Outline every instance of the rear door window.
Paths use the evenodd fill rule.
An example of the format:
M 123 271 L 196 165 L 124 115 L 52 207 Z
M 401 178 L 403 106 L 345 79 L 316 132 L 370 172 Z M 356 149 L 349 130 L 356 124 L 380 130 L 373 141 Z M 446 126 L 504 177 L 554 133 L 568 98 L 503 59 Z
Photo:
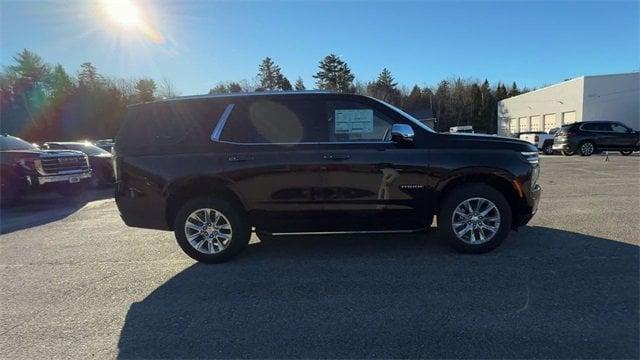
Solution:
M 221 140 L 235 143 L 250 144 L 308 143 L 326 141 L 326 137 L 323 138 L 322 119 L 317 102 L 307 99 L 289 97 L 285 98 L 269 97 L 264 96 L 251 99 L 236 100 L 233 110 L 222 131 Z

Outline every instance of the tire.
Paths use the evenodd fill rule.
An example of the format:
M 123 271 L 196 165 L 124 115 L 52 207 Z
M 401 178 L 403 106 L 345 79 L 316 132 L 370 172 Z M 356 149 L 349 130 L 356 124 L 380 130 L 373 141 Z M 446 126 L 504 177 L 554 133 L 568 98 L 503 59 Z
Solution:
M 581 156 L 591 156 L 595 151 L 595 146 L 593 142 L 589 141 L 584 141 L 586 142 L 581 143 L 578 150 Z
M 206 197 L 199 197 L 186 202 L 177 213 L 174 223 L 174 233 L 178 244 L 186 254 L 195 260 L 204 263 L 222 263 L 230 260 L 239 254 L 249 242 L 251 233 L 245 213 L 240 207 L 226 200 Z M 190 224 L 198 226 L 203 224 L 197 222 L 193 216 L 205 220 L 203 209 L 214 210 L 209 212 L 210 222 L 207 232 L 203 231 L 201 235 L 192 239 L 193 245 L 187 238 L 187 231 L 192 235 L 196 235 L 196 230 L 185 228 L 189 219 Z M 215 221 L 215 215 L 214 211 L 221 215 L 216 225 Z M 200 250 L 196 249 L 195 245 L 200 245 Z M 230 225 L 228 230 L 226 224 Z M 207 235 L 212 236 L 207 239 Z M 229 236 L 228 240 L 224 236 Z M 202 230 L 206 229 L 203 225 Z
M 572 156 L 576 153 L 571 151 L 562 150 L 561 152 L 563 156 Z
M 622 150 L 620 151 L 621 155 L 626 156 L 627 156 L 631 155 L 633 151 L 631 150 Z
M 450 245 L 458 251 L 466 253 L 483 253 L 493 250 L 503 242 L 510 232 L 512 223 L 512 211 L 510 205 L 502 194 L 491 186 L 476 183 L 463 185 L 453 190 L 442 203 L 440 213 L 438 217 L 438 226 L 440 233 L 444 235 Z M 475 216 L 466 222 L 460 218 L 459 211 L 455 216 L 455 221 L 464 223 L 454 228 L 454 212 L 467 201 L 470 201 L 470 206 L 481 213 L 492 205 L 494 209 L 485 215 L 485 219 Z M 456 230 L 461 231 L 472 225 L 476 220 L 480 226 L 493 226 L 497 229 L 491 234 L 491 230 L 477 228 L 466 232 L 462 238 L 456 234 Z M 491 218 L 498 218 L 498 222 L 488 219 Z M 481 234 L 485 236 L 485 241 L 481 239 Z
M 547 155 L 553 155 L 554 151 L 553 150 L 553 146 L 550 144 L 545 144 L 542 149 L 542 152 Z

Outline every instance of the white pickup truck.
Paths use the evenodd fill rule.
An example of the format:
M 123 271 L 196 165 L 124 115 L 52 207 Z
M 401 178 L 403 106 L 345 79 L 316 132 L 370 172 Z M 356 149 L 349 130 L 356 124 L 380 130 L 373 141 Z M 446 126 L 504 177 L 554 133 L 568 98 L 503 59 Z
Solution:
M 554 153 L 553 148 L 554 136 L 557 129 L 552 129 L 549 133 L 541 132 L 527 132 L 519 134 L 519 139 L 527 141 L 537 146 L 538 150 L 542 152 L 547 155 L 551 155 Z

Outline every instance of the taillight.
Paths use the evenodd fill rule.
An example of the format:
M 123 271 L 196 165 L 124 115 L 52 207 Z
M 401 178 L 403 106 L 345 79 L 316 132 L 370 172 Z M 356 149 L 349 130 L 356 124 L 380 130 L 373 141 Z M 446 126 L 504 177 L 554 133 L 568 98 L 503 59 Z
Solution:
M 577 134 L 574 132 L 567 132 L 566 135 L 568 136 L 572 136 Z
M 535 143 L 538 143 L 539 141 L 539 137 L 537 134 L 534 138 Z

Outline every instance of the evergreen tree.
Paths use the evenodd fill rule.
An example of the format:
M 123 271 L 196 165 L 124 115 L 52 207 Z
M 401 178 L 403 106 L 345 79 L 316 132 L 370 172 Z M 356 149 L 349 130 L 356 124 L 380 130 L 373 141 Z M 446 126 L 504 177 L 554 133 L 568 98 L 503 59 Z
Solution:
M 242 92 L 242 88 L 240 84 L 237 82 L 231 82 L 227 85 L 227 89 L 229 93 L 237 93 Z
M 281 75 L 280 75 L 278 83 L 279 84 L 279 88 L 284 91 L 290 91 L 292 90 L 292 86 L 288 79 L 285 77 Z
M 496 101 L 500 101 L 509 97 L 507 90 L 504 84 L 500 83 L 499 82 L 496 89 L 496 93 L 495 97 Z
M 516 96 L 521 94 L 521 92 L 518 88 L 516 83 L 515 80 L 512 84 L 510 91 L 509 89 L 508 97 L 511 97 Z
M 139 80 L 136 84 L 136 97 L 137 101 L 142 102 L 152 102 L 155 98 L 156 85 L 154 79 L 144 78 Z
M 57 64 L 54 68 L 47 81 L 48 85 L 48 90 L 52 99 L 61 99 L 66 96 L 72 93 L 74 89 L 74 84 L 72 79 L 61 65 Z
M 396 88 L 397 84 L 391 73 L 388 69 L 384 68 L 380 74 L 375 82 L 368 84 L 367 88 L 367 92 L 370 96 L 375 97 L 395 105 L 399 104 L 401 95 L 399 90 Z
M 319 64 L 319 71 L 313 76 L 319 89 L 330 90 L 341 92 L 348 92 L 353 90 L 353 82 L 355 78 L 348 65 L 335 54 L 328 54 Z
M 101 79 L 102 78 L 98 75 L 96 67 L 90 62 L 86 62 L 80 65 L 80 69 L 78 74 L 78 78 L 79 86 L 82 87 L 89 88 L 97 86 Z
M 291 89 L 291 85 L 287 79 L 282 75 L 280 67 L 274 63 L 274 62 L 270 57 L 266 57 L 259 66 L 258 78 L 260 84 L 260 88 L 265 91 L 274 90 L 283 90 L 283 87 L 287 86 Z
M 305 86 L 301 77 L 298 77 L 298 78 L 295 83 L 294 87 L 296 91 L 301 91 L 306 90 Z

